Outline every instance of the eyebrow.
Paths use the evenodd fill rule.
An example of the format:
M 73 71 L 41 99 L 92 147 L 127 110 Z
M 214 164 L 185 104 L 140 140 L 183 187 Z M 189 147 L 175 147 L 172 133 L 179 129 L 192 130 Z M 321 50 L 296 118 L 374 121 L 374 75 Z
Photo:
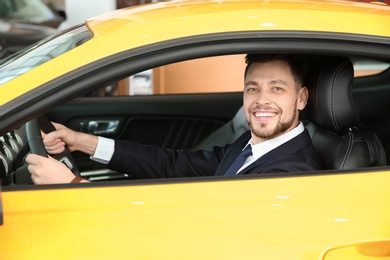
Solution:
M 284 81 L 279 79 L 280 80 L 271 80 L 270 83 L 273 84 L 279 84 L 287 86 L 289 85 Z
M 258 85 L 257 82 L 253 81 L 247 81 L 249 82 L 245 82 L 244 87 L 256 85 L 257 86 Z
M 288 86 L 287 82 L 284 81 L 280 79 L 276 80 L 271 80 L 268 82 L 272 85 L 280 84 L 288 87 Z M 245 83 L 244 88 L 248 86 L 256 86 L 259 84 L 255 81 L 249 81 Z

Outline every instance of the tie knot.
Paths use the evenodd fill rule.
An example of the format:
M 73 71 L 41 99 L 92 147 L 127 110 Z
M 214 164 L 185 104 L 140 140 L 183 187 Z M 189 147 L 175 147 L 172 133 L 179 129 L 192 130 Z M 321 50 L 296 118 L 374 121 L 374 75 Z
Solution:
M 252 155 L 252 149 L 251 145 L 247 145 L 243 151 L 242 151 L 241 155 L 246 158 L 247 157 L 251 155 Z

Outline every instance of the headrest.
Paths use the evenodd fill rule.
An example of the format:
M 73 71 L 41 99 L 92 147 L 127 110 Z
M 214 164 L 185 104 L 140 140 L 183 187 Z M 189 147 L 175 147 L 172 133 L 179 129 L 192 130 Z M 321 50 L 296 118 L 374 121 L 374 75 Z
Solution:
M 317 60 L 314 64 L 310 64 L 305 83 L 309 90 L 309 99 L 306 107 L 306 111 L 310 121 L 327 130 L 341 134 L 349 128 L 355 126 L 359 121 L 359 115 L 352 98 L 352 83 L 354 76 L 354 70 L 350 59 L 344 57 L 328 56 Z
M 239 110 L 237 112 L 232 120 L 233 131 L 236 132 L 240 131 L 240 133 L 242 133 L 250 129 L 249 128 L 246 118 L 245 112 L 243 106 L 241 106 Z

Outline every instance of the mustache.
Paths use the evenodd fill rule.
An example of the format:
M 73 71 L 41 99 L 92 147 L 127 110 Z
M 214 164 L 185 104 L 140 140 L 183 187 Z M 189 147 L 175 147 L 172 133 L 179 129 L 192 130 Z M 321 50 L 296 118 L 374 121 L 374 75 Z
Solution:
M 255 107 L 250 109 L 251 112 L 254 112 L 258 110 L 268 111 L 281 112 L 282 110 L 281 108 L 277 106 L 273 107 L 272 107 L 268 105 L 256 105 Z

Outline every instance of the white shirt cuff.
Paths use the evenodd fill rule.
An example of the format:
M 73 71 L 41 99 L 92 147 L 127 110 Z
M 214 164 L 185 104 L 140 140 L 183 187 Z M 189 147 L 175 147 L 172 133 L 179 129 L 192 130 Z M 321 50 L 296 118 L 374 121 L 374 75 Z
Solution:
M 98 141 L 95 153 L 89 158 L 97 162 L 104 164 L 108 164 L 110 161 L 113 155 L 115 147 L 115 141 L 112 139 L 107 138 L 98 136 Z

